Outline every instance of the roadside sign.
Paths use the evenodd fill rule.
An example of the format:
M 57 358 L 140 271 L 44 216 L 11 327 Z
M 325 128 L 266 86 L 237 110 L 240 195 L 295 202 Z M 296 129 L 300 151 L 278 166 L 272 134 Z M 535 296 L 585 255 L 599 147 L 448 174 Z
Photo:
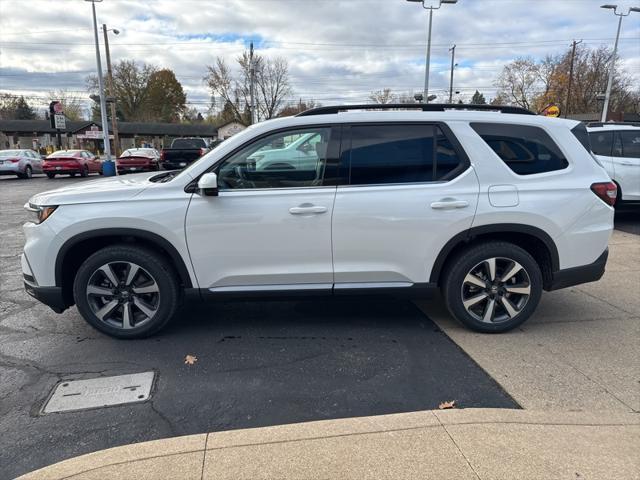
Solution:
M 65 130 L 66 129 L 66 125 L 65 118 L 64 114 L 63 114 L 58 113 L 54 114 L 54 123 L 55 129 L 61 130 Z
M 560 113 L 560 109 L 556 104 L 552 104 L 548 106 L 542 112 L 544 116 L 551 117 L 559 117 L 561 112 Z

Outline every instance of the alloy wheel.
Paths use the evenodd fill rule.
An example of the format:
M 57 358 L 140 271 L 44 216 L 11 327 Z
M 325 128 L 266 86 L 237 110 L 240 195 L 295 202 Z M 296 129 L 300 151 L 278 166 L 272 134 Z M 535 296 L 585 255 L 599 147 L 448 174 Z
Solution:
M 140 327 L 150 321 L 158 311 L 160 302 L 160 290 L 156 281 L 150 273 L 135 263 L 124 261 L 120 262 L 111 262 L 103 265 L 93 272 L 89 279 L 86 289 L 86 298 L 93 313 L 99 320 L 113 327 L 121 329 L 128 329 Z
M 492 257 L 477 264 L 466 274 L 461 288 L 462 302 L 465 309 L 476 320 L 486 323 L 499 323 L 509 321 L 517 317 L 527 304 L 531 294 L 531 281 L 529 275 L 523 266 L 512 259 L 501 257 Z

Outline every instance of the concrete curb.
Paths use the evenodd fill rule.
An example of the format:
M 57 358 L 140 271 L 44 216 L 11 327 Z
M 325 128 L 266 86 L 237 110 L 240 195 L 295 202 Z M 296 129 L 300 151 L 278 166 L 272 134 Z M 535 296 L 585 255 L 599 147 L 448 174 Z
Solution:
M 640 443 L 640 414 L 618 412 L 550 412 L 497 409 L 464 409 L 459 410 L 428 411 L 323 421 L 185 436 L 118 447 L 76 457 L 24 475 L 19 480 L 159 478 L 204 479 L 342 478 L 413 478 L 510 479 L 514 478 L 621 479 L 640 479 L 640 459 L 636 453 Z

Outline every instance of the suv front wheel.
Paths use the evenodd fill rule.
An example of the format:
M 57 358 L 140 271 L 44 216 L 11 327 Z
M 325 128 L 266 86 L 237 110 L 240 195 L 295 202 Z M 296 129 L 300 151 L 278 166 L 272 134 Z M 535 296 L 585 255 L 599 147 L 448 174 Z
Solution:
M 149 250 L 135 246 L 121 245 L 102 249 L 90 256 L 81 266 L 76 275 L 73 288 L 74 297 L 78 310 L 88 323 L 102 332 L 117 338 L 142 338 L 153 334 L 166 325 L 173 315 L 178 304 L 179 292 L 175 272 L 160 256 Z
M 520 325 L 530 317 L 538 305 L 542 291 L 542 276 L 539 265 L 529 253 L 514 244 L 503 242 L 490 242 L 471 247 L 454 258 L 445 274 L 444 285 L 444 294 L 447 306 L 451 314 L 469 328 L 477 331 L 491 333 L 506 332 Z

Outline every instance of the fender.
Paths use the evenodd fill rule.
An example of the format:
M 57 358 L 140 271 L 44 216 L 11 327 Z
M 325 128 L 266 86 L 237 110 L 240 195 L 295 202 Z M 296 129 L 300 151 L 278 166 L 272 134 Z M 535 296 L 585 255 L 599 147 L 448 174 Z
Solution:
M 62 273 L 64 259 L 71 249 L 80 242 L 93 238 L 108 237 L 131 237 L 143 239 L 158 246 L 167 252 L 177 270 L 183 284 L 185 288 L 192 288 L 192 284 L 190 276 L 183 259 L 175 247 L 168 241 L 162 237 L 154 233 L 148 231 L 131 228 L 104 228 L 81 233 L 72 237 L 65 242 L 60 249 L 56 258 L 55 269 L 55 283 L 57 287 L 62 287 L 63 271 Z
M 430 280 L 431 283 L 438 283 L 442 269 L 450 253 L 458 246 L 471 240 L 475 237 L 488 234 L 509 233 L 518 233 L 530 235 L 541 241 L 545 245 L 551 256 L 552 269 L 552 273 L 559 271 L 559 257 L 557 247 L 552 238 L 543 230 L 529 225 L 519 224 L 505 223 L 503 224 L 492 224 L 473 227 L 456 235 L 447 242 L 438 255 L 431 271 Z

